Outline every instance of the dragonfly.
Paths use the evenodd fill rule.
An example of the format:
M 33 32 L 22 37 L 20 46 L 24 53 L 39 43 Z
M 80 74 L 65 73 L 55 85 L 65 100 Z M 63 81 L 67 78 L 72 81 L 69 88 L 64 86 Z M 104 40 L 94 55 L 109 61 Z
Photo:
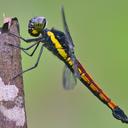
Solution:
M 37 67 L 40 60 L 41 56 L 43 52 L 44 47 L 48 49 L 50 51 L 56 56 L 63 62 L 64 62 L 65 66 L 63 73 L 63 85 L 65 89 L 72 89 L 75 87 L 77 79 L 79 79 L 83 84 L 85 86 L 89 89 L 94 96 L 95 96 L 103 103 L 112 111 L 112 115 L 117 119 L 123 122 L 124 123 L 128 123 L 128 118 L 121 108 L 107 96 L 107 95 L 93 79 L 85 69 L 77 58 L 74 51 L 74 44 L 68 27 L 63 6 L 61 8 L 61 12 L 64 30 L 64 32 L 61 31 L 54 28 L 48 29 L 47 27 L 46 29 L 47 21 L 45 17 L 38 16 L 40 17 L 33 17 L 33 18 L 29 20 L 28 27 L 28 33 L 34 38 L 26 39 L 19 35 L 9 32 L 10 35 L 11 33 L 11 36 L 15 36 L 15 37 L 19 38 L 25 42 L 31 44 L 29 47 L 25 48 L 18 46 L 16 46 L 11 44 L 9 45 L 20 49 L 26 54 L 29 56 L 33 56 L 39 45 L 40 43 L 41 45 L 41 46 L 39 54 L 36 62 L 35 65 L 21 72 L 11 79 L 14 79 L 19 76 L 26 72 L 27 72 Z M 34 47 L 33 51 L 30 53 L 28 53 L 28 50 Z

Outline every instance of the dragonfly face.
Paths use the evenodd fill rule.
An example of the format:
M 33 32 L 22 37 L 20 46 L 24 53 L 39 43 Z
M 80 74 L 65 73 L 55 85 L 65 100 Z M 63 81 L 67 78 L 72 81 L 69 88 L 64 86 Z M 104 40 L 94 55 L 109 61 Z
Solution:
M 28 31 L 30 35 L 36 37 L 40 35 L 42 30 L 44 29 L 47 23 L 47 21 L 45 17 L 35 17 L 31 19 L 30 18 L 28 25 Z

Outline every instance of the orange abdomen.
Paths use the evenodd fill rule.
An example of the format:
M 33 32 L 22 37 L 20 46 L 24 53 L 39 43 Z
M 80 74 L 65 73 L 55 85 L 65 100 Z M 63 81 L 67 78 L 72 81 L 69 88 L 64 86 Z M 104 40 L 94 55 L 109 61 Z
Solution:
M 92 93 L 105 104 L 111 109 L 113 110 L 114 109 L 118 106 L 113 102 L 111 100 L 103 91 L 94 81 L 86 71 L 77 59 L 78 70 L 80 74 L 80 79 L 79 77 L 80 80 Z

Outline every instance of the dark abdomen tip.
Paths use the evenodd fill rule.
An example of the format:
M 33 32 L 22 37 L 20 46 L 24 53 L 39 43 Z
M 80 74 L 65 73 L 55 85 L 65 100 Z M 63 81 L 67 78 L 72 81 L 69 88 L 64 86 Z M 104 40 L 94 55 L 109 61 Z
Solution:
M 112 113 L 115 118 L 122 121 L 124 123 L 128 123 L 128 118 L 123 111 L 124 110 L 122 110 L 118 107 L 116 107 L 113 111 L 112 109 Z

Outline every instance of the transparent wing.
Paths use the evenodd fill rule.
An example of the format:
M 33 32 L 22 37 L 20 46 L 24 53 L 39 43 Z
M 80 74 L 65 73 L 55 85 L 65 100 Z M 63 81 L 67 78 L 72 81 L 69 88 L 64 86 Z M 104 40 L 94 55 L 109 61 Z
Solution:
M 62 19 L 64 28 L 65 34 L 69 49 L 69 54 L 71 58 L 72 62 L 73 60 L 73 65 L 74 75 L 79 78 L 80 76 L 78 71 L 76 58 L 74 52 L 74 44 L 71 36 L 69 30 L 66 20 L 64 11 L 64 7 L 63 6 L 61 7 Z
M 74 44 L 71 36 L 69 30 L 66 20 L 65 16 L 64 7 L 62 5 L 61 9 L 62 17 L 63 25 L 66 37 L 68 41 L 68 43 L 70 47 L 70 49 L 72 49 L 73 51 L 74 47 L 73 49 L 74 45 Z
M 74 88 L 76 85 L 77 81 L 75 76 L 74 75 L 66 65 L 65 65 L 63 73 L 63 85 L 64 89 L 68 90 L 73 89 L 74 89 Z

